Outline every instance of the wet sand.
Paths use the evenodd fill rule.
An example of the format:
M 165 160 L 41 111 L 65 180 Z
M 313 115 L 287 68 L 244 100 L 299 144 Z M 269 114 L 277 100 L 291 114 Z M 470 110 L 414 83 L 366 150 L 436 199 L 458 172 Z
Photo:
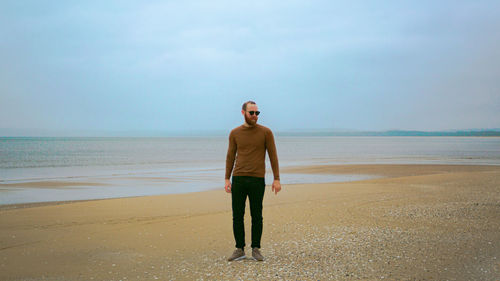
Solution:
M 230 196 L 223 191 L 222 182 L 220 190 L 182 194 L 90 201 L 29 204 L 0 209 L 0 280 L 251 280 L 474 280 L 500 280 L 500 166 L 422 165 L 345 165 L 287 168 L 283 172 L 379 175 L 383 178 L 353 182 L 339 183 L 286 185 L 276 197 L 268 187 L 264 200 L 264 232 L 262 240 L 262 252 L 266 259 L 263 263 L 249 259 L 230 263 L 225 260 L 235 247 L 232 232 Z M 250 219 L 247 205 L 246 221 L 247 241 L 250 241 Z
M 31 181 L 33 182 L 11 183 L 4 183 L 0 184 L 0 189 L 7 189 L 5 190 L 16 188 L 28 188 L 57 189 L 62 189 L 81 186 L 104 186 L 105 184 L 93 182 L 82 182 L 60 181 Z

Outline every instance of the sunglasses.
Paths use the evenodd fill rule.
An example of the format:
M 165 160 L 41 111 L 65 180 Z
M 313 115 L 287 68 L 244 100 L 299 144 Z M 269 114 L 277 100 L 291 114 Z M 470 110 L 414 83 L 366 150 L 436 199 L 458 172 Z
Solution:
M 255 114 L 257 117 L 260 113 L 260 111 L 248 111 L 248 113 L 252 116 Z

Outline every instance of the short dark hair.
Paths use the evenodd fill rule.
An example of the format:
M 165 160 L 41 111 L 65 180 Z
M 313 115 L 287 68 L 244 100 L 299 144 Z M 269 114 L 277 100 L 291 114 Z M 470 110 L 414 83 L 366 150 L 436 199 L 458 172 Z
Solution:
M 249 101 L 245 102 L 242 106 L 242 110 L 245 111 L 246 111 L 247 105 L 248 104 L 257 104 L 253 101 Z

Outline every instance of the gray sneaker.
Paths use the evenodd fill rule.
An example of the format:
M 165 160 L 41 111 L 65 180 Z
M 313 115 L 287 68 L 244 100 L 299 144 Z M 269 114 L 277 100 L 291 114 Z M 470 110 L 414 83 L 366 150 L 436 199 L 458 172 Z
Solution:
M 264 259 L 264 258 L 261 254 L 259 248 L 253 248 L 252 251 L 252 256 L 254 260 L 259 261 L 263 261 Z
M 228 261 L 237 261 L 246 258 L 245 253 L 243 250 L 244 249 L 237 248 L 233 253 L 228 259 Z

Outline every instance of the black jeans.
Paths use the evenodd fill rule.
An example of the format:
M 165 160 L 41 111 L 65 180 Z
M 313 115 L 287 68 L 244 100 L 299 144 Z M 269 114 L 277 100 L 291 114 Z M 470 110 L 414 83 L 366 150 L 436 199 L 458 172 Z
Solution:
M 252 221 L 251 233 L 252 241 L 251 248 L 260 248 L 260 242 L 263 228 L 262 207 L 263 200 L 265 189 L 265 182 L 264 178 L 244 176 L 233 176 L 232 179 L 231 195 L 232 199 L 233 225 L 233 232 L 236 243 L 236 248 L 245 248 L 245 239 L 244 218 L 246 199 L 248 195 L 250 205 L 250 209 Z

